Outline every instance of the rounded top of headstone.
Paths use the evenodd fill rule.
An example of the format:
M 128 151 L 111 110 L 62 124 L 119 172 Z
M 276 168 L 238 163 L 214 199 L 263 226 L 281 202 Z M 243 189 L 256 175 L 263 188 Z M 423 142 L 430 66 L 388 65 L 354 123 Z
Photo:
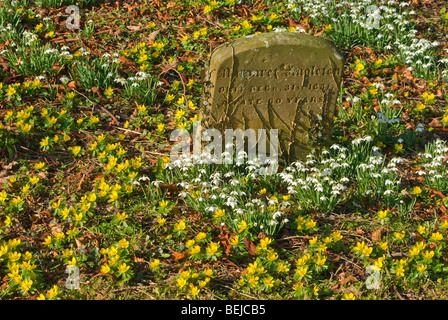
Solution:
M 273 32 L 248 35 L 228 42 L 220 45 L 212 53 L 213 59 L 221 60 L 219 56 L 227 57 L 229 48 L 233 47 L 234 52 L 232 53 L 236 54 L 260 48 L 267 48 L 281 46 L 295 46 L 298 50 L 308 48 L 313 50 L 332 51 L 338 60 L 342 60 L 344 58 L 332 42 L 326 39 L 319 37 L 298 32 L 281 31 L 277 32 Z

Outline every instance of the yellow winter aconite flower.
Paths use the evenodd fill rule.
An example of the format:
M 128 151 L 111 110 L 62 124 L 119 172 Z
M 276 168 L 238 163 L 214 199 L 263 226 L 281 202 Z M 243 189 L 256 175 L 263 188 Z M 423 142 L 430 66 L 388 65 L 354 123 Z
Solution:
M 10 252 L 8 255 L 8 257 L 11 262 L 18 261 L 20 259 L 21 255 L 21 253 L 17 252 Z
M 75 146 L 71 148 L 71 150 L 74 155 L 78 155 L 80 152 L 81 151 L 81 147 L 79 146 Z
M 426 105 L 422 103 L 418 103 L 420 104 L 417 104 L 416 108 L 420 111 L 424 110 L 426 107 Z
M 344 293 L 342 298 L 340 299 L 345 300 L 354 300 L 356 299 L 355 295 L 351 292 L 349 293 Z
M 400 263 L 395 269 L 395 275 L 399 277 L 402 276 L 400 277 L 404 277 L 404 268 Z
M 213 216 L 214 218 L 218 218 L 224 216 L 225 212 L 225 209 L 220 209 L 215 211 Z
M 183 278 L 178 278 L 176 281 L 179 288 L 181 289 L 187 284 L 187 280 Z
M 157 125 L 157 129 L 160 133 L 161 132 L 164 130 L 165 126 L 165 124 L 161 123 Z
M 16 197 L 11 200 L 13 204 L 19 204 L 22 200 L 23 199 L 19 196 Z
M 417 270 L 420 272 L 424 272 L 427 268 L 427 265 L 422 264 L 418 264 L 417 266 Z
M 387 258 L 384 255 L 383 256 L 374 261 L 374 265 L 379 269 L 377 270 L 381 270 L 383 265 L 383 261 Z
M 233 246 L 235 246 L 239 244 L 239 239 L 238 235 L 235 235 L 234 237 L 230 239 L 229 244 Z
M 11 224 L 11 220 L 10 216 L 6 216 L 5 221 L 4 219 L 4 223 L 3 221 L 5 227 L 9 226 Z
M 119 273 L 125 274 L 123 273 L 125 273 L 129 270 L 130 266 L 129 266 L 125 263 L 123 263 L 119 265 L 118 268 Z
M 103 264 L 101 267 L 101 272 L 107 274 L 110 272 L 110 266 L 107 264 Z
M 36 163 L 34 166 L 36 170 L 38 170 L 42 169 L 45 165 L 45 163 L 43 162 L 38 162 L 40 163 Z
M 420 233 L 422 235 L 426 233 L 426 227 L 422 225 L 419 225 L 417 228 L 418 233 Z
M 212 256 L 218 251 L 219 247 L 219 243 L 217 242 L 211 242 L 209 246 L 209 247 L 206 248 L 206 252 L 211 256 Z
M 196 240 L 200 240 L 198 241 L 205 239 L 207 236 L 207 234 L 203 232 L 199 232 L 196 236 Z
M 270 276 L 263 279 L 263 284 L 264 284 L 269 287 L 272 288 L 274 285 L 274 280 L 272 276 Z
M 110 195 L 109 194 L 109 198 L 108 202 L 113 202 L 117 200 L 118 198 L 118 194 L 114 189 Z
M 272 239 L 268 237 L 264 237 L 266 238 L 261 239 L 259 245 L 261 250 L 267 250 L 267 246 L 272 243 Z
M 189 253 L 192 255 L 199 253 L 201 250 L 200 246 L 199 245 L 195 245 L 193 246 L 189 249 Z
M 272 252 L 269 252 L 266 258 L 270 261 L 276 261 L 278 258 L 278 254 L 274 251 L 270 251 Z
M 336 242 L 343 239 L 343 237 L 339 231 L 336 231 L 332 233 L 331 236 L 333 237 L 333 241 Z
M 244 231 L 248 227 L 246 222 L 243 219 L 240 224 L 238 226 L 238 232 L 240 233 Z
M 22 131 L 27 132 L 29 132 L 31 130 L 32 126 L 29 124 L 25 124 L 27 123 L 21 125 L 21 127 Z
M 44 240 L 43 243 L 44 245 L 48 245 L 52 243 L 52 238 L 51 236 L 47 236 Z
M 289 270 L 288 266 L 282 262 L 279 262 L 277 266 L 277 272 L 279 273 L 288 272 Z
M 174 225 L 174 230 L 177 231 L 181 231 L 185 229 L 186 227 L 186 225 L 184 221 L 182 220 L 180 221 Z
M 56 240 L 61 240 L 65 238 L 65 234 L 62 232 L 58 232 L 60 233 L 56 233 L 54 236 Z
M 129 247 L 129 242 L 124 238 L 120 240 L 117 244 L 120 248 L 125 249 Z
M 357 63 L 355 67 L 356 71 L 358 71 L 358 72 L 363 70 L 365 68 L 363 64 L 359 62 L 360 63 Z
M 159 201 L 159 206 L 162 208 L 164 208 L 170 203 L 166 200 L 161 200 L 163 201 Z
M 63 256 L 67 258 L 71 257 L 73 254 L 73 250 L 66 248 L 68 249 L 66 249 L 63 251 L 62 252 Z
M 6 96 L 11 96 L 15 94 L 16 92 L 16 90 L 11 86 L 9 86 L 6 92 Z
M 423 257 L 427 259 L 432 259 L 434 256 L 434 251 L 425 250 L 422 254 Z
M 150 265 L 153 269 L 154 268 L 158 267 L 160 264 L 160 260 L 158 259 L 156 259 L 152 261 L 151 260 Z
M 35 184 L 39 182 L 40 178 L 36 176 L 32 176 L 34 177 L 31 177 L 29 181 L 31 182 L 29 183 Z
M 396 239 L 401 240 L 404 238 L 405 234 L 405 232 L 403 231 L 399 232 L 395 232 L 394 235 Z
M 443 235 L 441 233 L 437 232 L 436 233 L 432 233 L 430 239 L 435 240 L 433 241 L 438 241 L 443 240 Z
M 298 267 L 295 271 L 298 276 L 302 278 L 306 275 L 308 271 L 308 267 Z
M 108 96 L 112 96 L 114 93 L 114 89 L 110 87 L 108 87 L 104 92 L 105 95 Z
M 194 245 L 195 244 L 195 240 L 193 239 L 191 239 L 187 241 L 185 245 L 186 247 L 190 247 Z
M 73 218 L 73 220 L 78 221 L 78 222 L 82 220 L 83 218 L 83 214 L 82 212 L 76 213 L 78 212 L 75 212 Z
M 73 256 L 71 260 L 67 261 L 67 265 L 71 266 L 75 266 L 77 262 L 77 259 L 74 257 Z
M 33 283 L 33 280 L 28 279 L 24 279 L 20 284 L 22 290 L 26 292 L 30 290 Z
M 362 255 L 367 257 L 370 256 L 371 253 L 373 249 L 373 247 L 368 247 L 365 243 L 364 241 L 360 242 L 357 242 L 357 244 L 353 249 L 353 250 L 358 252 Z
M 47 292 L 47 297 L 48 299 L 52 299 L 57 296 L 57 295 L 59 291 L 58 287 L 59 286 L 55 285 Z
M 125 212 L 120 213 L 119 211 L 117 214 L 117 218 L 120 222 L 121 221 L 125 220 L 128 216 Z
M 414 256 L 418 255 L 420 253 L 420 249 L 416 247 L 414 247 L 409 250 L 409 255 Z
M 325 257 L 327 256 L 323 256 L 318 254 L 315 259 L 315 262 L 316 264 L 321 266 L 325 264 L 327 258 Z

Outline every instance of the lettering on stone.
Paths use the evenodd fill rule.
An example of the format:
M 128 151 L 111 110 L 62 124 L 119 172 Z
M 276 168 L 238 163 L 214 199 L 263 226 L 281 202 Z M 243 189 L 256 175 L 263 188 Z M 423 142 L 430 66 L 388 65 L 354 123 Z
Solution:
M 206 125 L 210 128 L 216 128 L 222 132 L 226 129 L 279 129 L 280 155 L 288 162 L 304 159 L 311 148 L 311 135 L 319 131 L 321 136 L 329 135 L 332 121 L 335 114 L 336 103 L 342 77 L 343 59 L 331 42 L 318 37 L 303 34 L 286 32 L 273 32 L 247 36 L 219 46 L 212 53 L 208 70 L 205 102 L 206 106 L 205 115 Z

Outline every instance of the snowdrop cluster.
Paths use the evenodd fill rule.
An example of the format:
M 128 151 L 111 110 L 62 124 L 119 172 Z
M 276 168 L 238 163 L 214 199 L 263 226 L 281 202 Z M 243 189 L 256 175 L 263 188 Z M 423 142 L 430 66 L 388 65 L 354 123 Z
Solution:
M 406 64 L 420 76 L 435 72 L 437 65 L 434 49 L 440 45 L 437 41 L 432 42 L 417 36 L 418 31 L 414 27 L 410 18 L 415 12 L 406 8 L 409 4 L 404 2 L 389 1 L 359 0 L 346 1 L 334 0 L 307 0 L 301 1 L 289 0 L 289 8 L 291 12 L 308 16 L 317 25 L 322 22 L 327 25 L 331 24 L 334 29 L 335 42 L 342 41 L 344 45 L 348 43 L 353 45 L 354 41 L 361 42 L 365 45 L 374 46 L 381 50 L 393 51 Z
M 416 172 L 419 175 L 425 177 L 425 184 L 429 187 L 435 190 L 439 191 L 443 193 L 448 191 L 448 178 L 447 180 L 448 168 L 446 158 L 448 148 L 445 141 L 438 139 L 436 141 L 429 143 L 425 146 L 425 152 L 420 154 L 419 154 L 422 164 L 422 168 Z

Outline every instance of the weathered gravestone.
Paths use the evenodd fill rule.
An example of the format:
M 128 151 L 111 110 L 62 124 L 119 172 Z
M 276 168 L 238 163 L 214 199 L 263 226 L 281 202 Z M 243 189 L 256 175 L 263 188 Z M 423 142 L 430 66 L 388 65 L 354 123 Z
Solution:
M 206 79 L 205 116 L 207 127 L 217 129 L 224 133 L 224 129 L 255 129 L 278 130 L 279 150 L 281 157 L 288 162 L 304 159 L 311 149 L 310 143 L 313 138 L 328 136 L 336 109 L 336 102 L 339 91 L 343 67 L 343 58 L 329 41 L 314 36 L 288 32 L 273 32 L 247 36 L 219 46 L 212 53 Z

